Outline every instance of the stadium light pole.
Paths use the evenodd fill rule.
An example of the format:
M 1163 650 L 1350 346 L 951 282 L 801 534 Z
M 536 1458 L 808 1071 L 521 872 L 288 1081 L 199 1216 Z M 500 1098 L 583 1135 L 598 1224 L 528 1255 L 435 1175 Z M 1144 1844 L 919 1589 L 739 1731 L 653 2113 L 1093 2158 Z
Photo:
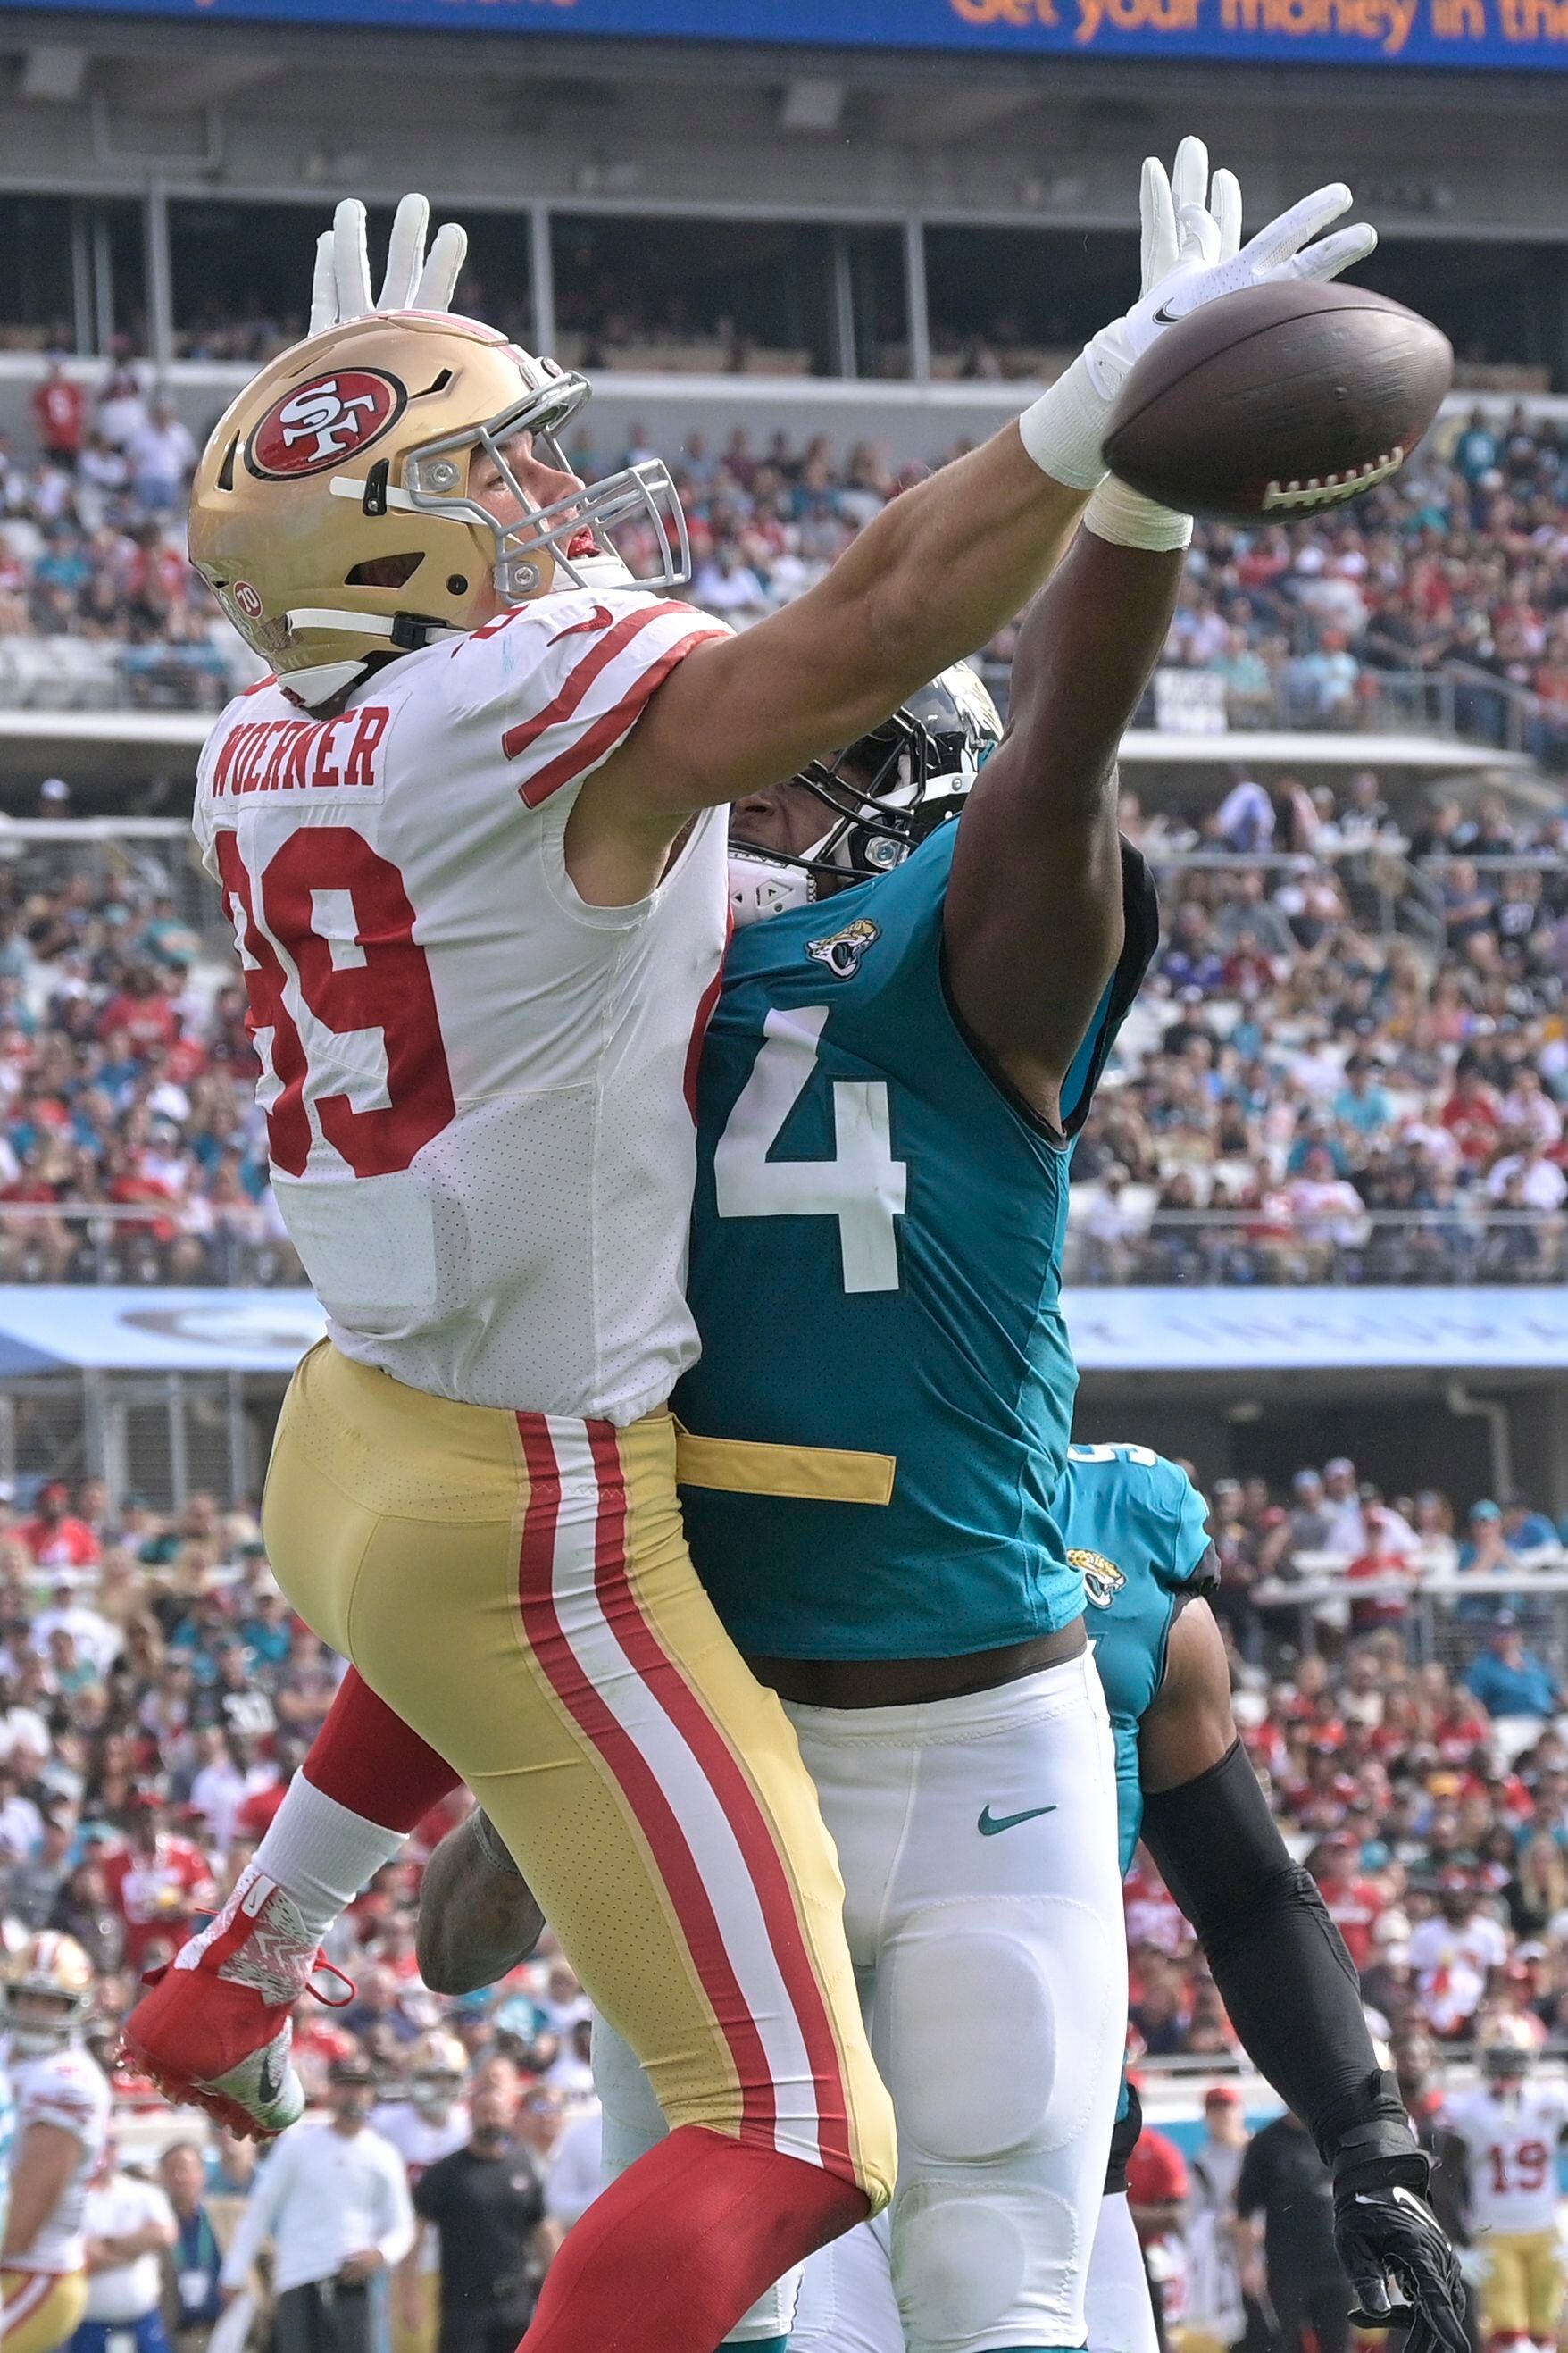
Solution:
M 530 207 L 530 252 L 534 343 L 535 351 L 548 354 L 555 351 L 556 329 L 550 211 L 546 205 L 538 202 Z
M 168 365 L 174 355 L 172 287 L 167 197 L 163 179 L 155 174 L 149 181 L 144 205 L 144 236 L 145 274 L 151 356 L 160 372 Z
M 924 223 L 919 216 L 910 216 L 904 221 L 904 258 L 910 374 L 915 381 L 928 380 L 931 374 L 931 346 L 924 241 Z

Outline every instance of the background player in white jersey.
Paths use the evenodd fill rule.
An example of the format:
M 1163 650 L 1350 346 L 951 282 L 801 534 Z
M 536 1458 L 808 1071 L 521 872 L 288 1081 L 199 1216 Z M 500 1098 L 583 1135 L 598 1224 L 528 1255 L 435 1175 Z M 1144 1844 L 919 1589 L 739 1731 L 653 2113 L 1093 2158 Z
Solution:
M 247 973 L 279 1202 L 328 1312 L 331 1340 L 300 1368 L 281 1421 L 266 1498 L 268 1554 L 295 1605 L 473 1785 L 537 1886 L 585 1985 L 650 2064 L 673 2134 L 572 2237 L 534 2322 L 542 2353 L 593 2353 L 612 2321 L 627 2353 L 705 2353 L 780 2264 L 856 2221 L 891 2189 L 892 2126 L 854 2003 L 834 1860 L 783 1714 L 746 1672 L 698 1588 L 683 1546 L 666 1395 L 695 1347 L 680 1282 L 694 1153 L 681 1087 L 717 973 L 725 902 L 721 804 L 855 736 L 1015 612 L 1049 570 L 1104 468 L 1100 447 L 1117 386 L 1168 321 L 1260 273 L 1329 274 L 1372 241 L 1355 229 L 1296 253 L 1347 201 L 1331 188 L 1224 266 L 1209 216 L 1171 215 L 1170 269 L 1014 427 L 887 510 L 812 592 L 737 641 L 683 606 L 648 602 L 604 568 L 601 536 L 630 511 L 678 526 L 663 470 L 640 468 L 585 487 L 553 440 L 588 388 L 481 328 L 423 308 L 450 288 L 419 284 L 425 219 L 401 239 L 387 315 L 371 309 L 360 237 L 330 254 L 322 333 L 272 364 L 220 423 L 196 476 L 191 555 L 278 677 L 221 719 L 201 763 L 195 826 L 230 906 Z M 337 1883 L 260 1866 L 132 2021 L 130 2045 L 163 2081 L 272 2130 L 290 2111 L 281 2016 L 309 1973 L 323 1916 L 381 1858 L 353 1823 L 328 1813 Z M 1119 952 L 1110 924 L 1085 950 L 1086 1017 Z
M 381 2103 L 372 2111 L 370 2125 L 396 2148 L 404 2160 L 411 2191 L 426 2168 L 467 2143 L 470 2114 L 462 2094 L 467 2066 L 462 2044 L 454 2034 L 437 2030 L 423 2036 L 412 2053 L 406 2097 Z M 437 2331 L 438 2240 L 433 2228 L 426 2225 L 398 2271 L 394 2301 L 395 2353 L 429 2353 Z
M 87 2306 L 83 2213 L 88 2188 L 107 2147 L 110 2104 L 107 2079 L 79 2043 L 91 2001 L 92 1971 L 84 1953 L 72 1939 L 48 1931 L 29 1940 L 7 1970 L 5 2013 L 8 2056 L 16 2105 L 16 2149 L 9 2214 L 0 2262 L 0 2346 L 5 2353 L 50 2353 L 76 2329 Z
M 1464 2141 L 1468 2152 L 1471 2213 L 1477 2251 L 1486 2264 L 1479 2286 L 1482 2320 L 1489 2346 L 1556 2348 L 1563 2314 L 1564 2278 L 1561 2247 L 1558 2149 L 1568 2125 L 1568 2083 L 1537 2075 L 1535 2048 L 1518 2022 L 1507 2022 L 1480 2053 L 1482 2083 L 1445 2100 L 1442 2120 Z

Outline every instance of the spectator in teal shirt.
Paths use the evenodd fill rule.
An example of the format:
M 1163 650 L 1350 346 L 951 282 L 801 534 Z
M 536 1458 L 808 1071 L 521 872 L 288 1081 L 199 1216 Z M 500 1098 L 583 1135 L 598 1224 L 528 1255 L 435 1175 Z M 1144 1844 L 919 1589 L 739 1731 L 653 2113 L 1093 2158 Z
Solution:
M 1352 1054 L 1346 1064 L 1346 1083 L 1334 1099 L 1333 1116 L 1342 1124 L 1366 1137 L 1393 1124 L 1394 1103 L 1383 1085 L 1375 1083 L 1376 1065 L 1369 1057 Z
M 1560 1698 L 1556 1681 L 1542 1661 L 1526 1648 L 1511 1610 L 1499 1613 L 1489 1646 L 1472 1663 L 1464 1679 L 1468 1689 L 1494 1718 L 1511 1716 L 1547 1717 L 1556 1713 Z

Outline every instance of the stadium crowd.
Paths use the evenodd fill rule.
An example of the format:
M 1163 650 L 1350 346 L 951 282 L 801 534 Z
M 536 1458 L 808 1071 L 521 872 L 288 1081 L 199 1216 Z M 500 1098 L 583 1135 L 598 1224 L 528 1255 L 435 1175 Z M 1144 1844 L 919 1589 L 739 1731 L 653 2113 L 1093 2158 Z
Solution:
M 1229 724 L 1356 725 L 1381 674 L 1434 679 L 1458 662 L 1460 711 L 1479 730 L 1503 723 L 1492 681 L 1530 695 L 1524 740 L 1547 761 L 1568 759 L 1568 593 L 1565 589 L 1564 449 L 1557 426 L 1519 406 L 1500 424 L 1479 410 L 1343 518 L 1283 530 L 1200 529 L 1165 659 L 1168 672 L 1200 672 L 1222 681 Z M 189 429 L 134 364 L 114 364 L 96 388 L 55 364 L 33 393 L 34 447 L 13 451 L 0 436 L 0 678 L 14 699 L 185 702 L 212 706 L 246 670 L 240 648 L 183 561 L 179 512 L 196 447 Z M 695 600 L 745 627 L 816 580 L 865 522 L 926 468 L 895 470 L 868 441 L 837 452 L 823 435 L 797 443 L 782 430 L 762 443 L 738 427 L 717 447 L 697 431 L 671 460 L 692 531 Z M 571 454 L 585 474 L 652 454 L 636 426 L 625 448 L 580 438 Z M 626 548 L 635 566 L 655 556 L 633 536 Z M 28 659 L 30 643 L 48 640 L 48 660 Z M 1007 636 L 989 650 L 1005 660 Z
M 1293 1852 L 1307 1861 L 1362 1972 L 1366 2003 L 1400 2049 L 1421 2029 L 1451 2058 L 1500 2030 L 1554 2046 L 1568 2039 L 1568 1750 L 1560 1624 L 1549 1589 L 1531 1597 L 1529 1576 L 1560 1557 L 1558 1529 L 1523 1499 L 1384 1498 L 1343 1459 L 1300 1470 L 1283 1497 L 1260 1480 L 1215 1482 L 1211 1513 L 1238 1722 Z M 90 2047 L 111 2077 L 122 2146 L 188 2145 L 189 2132 L 116 2057 L 117 2032 L 142 1972 L 158 1968 L 235 1884 L 327 1711 L 341 1666 L 292 1615 L 270 1577 L 254 1512 L 194 1494 L 182 1511 L 160 1514 L 91 1480 L 0 1494 L 0 1935 L 9 1951 L 43 1928 L 67 1931 L 90 1957 L 94 1978 Z M 330 1973 L 296 2007 L 296 2053 L 313 2101 L 374 2097 L 383 2130 L 425 2115 L 431 2072 L 497 2092 L 555 2222 L 568 2226 L 592 2190 L 594 2111 L 584 2000 L 551 1944 L 496 1989 L 448 2003 L 423 1986 L 414 1947 L 423 1862 L 466 1802 L 459 1799 L 422 1825 L 405 1859 L 381 1871 L 327 1942 Z M 1212 2083 L 1237 2063 L 1234 2034 L 1187 1926 L 1142 1855 L 1125 1898 L 1133 1989 L 1130 2047 L 1149 2078 L 1167 2061 L 1189 2061 Z M 1474 1580 L 1446 1618 L 1445 1663 L 1416 1660 L 1392 1573 L 1437 1569 Z M 253 2180 L 254 2152 L 202 2126 L 206 2192 L 237 2213 Z M 1297 1644 L 1293 1583 L 1320 1596 L 1317 1647 Z M 1152 2134 L 1142 2156 L 1144 2182 L 1180 2160 Z M 1134 2172 L 1133 2205 L 1166 2206 Z M 1166 2219 L 1170 2262 L 1185 2265 L 1179 2230 Z
M 1340 796 L 1283 777 L 1271 793 L 1242 772 L 1216 807 L 1193 822 L 1151 818 L 1127 796 L 1121 822 L 1162 875 L 1163 944 L 1153 976 L 1122 1032 L 1116 1066 L 1091 1114 L 1073 1167 L 1079 1279 L 1200 1282 L 1532 1282 L 1559 1278 L 1563 1267 L 1568 1051 L 1562 1018 L 1568 950 L 1564 819 L 1521 824 L 1495 793 L 1468 811 L 1446 796 L 1397 823 L 1372 771 L 1363 771 Z
M 1342 1459 L 1300 1470 L 1285 1497 L 1259 1479 L 1215 1482 L 1210 1504 L 1220 1579 L 1215 1603 L 1232 1654 L 1238 1717 L 1288 1833 L 1324 1881 L 1376 2007 L 1395 2022 L 1414 2007 L 1441 2036 L 1464 2036 L 1481 2000 L 1507 1998 L 1552 2028 L 1568 1999 L 1568 1757 L 1553 1593 L 1531 1594 L 1530 1574 L 1561 1559 L 1559 1529 L 1522 1497 L 1479 1498 L 1461 1513 L 1440 1493 L 1385 1497 Z M 197 1493 L 176 1514 L 58 1480 L 0 1496 L 0 1910 L 7 1934 L 52 1926 L 74 1935 L 94 1960 L 105 2048 L 140 1972 L 161 1964 L 239 1875 L 328 1709 L 342 1665 L 292 1615 L 270 1576 L 255 1514 Z M 584 2085 L 574 2031 L 582 2008 L 559 1963 L 545 1959 L 489 1997 L 446 2008 L 418 1981 L 412 1936 L 421 1860 L 456 1814 L 427 1820 L 404 1861 L 379 1874 L 328 1947 L 359 1989 L 342 2009 L 300 2004 L 305 2065 L 319 2072 L 356 2047 L 395 2080 L 420 2035 L 446 2022 L 476 2050 L 502 2040 L 530 2072 L 574 2094 Z M 1150 2053 L 1230 2052 L 1229 2033 L 1172 1908 L 1145 1870 L 1129 1892 L 1129 1931 L 1142 1985 L 1134 2024 Z M 1420 1926 L 1442 1912 L 1455 1871 L 1489 1919 L 1489 1964 L 1461 1990 L 1451 1964 L 1426 1977 Z M 1468 1585 L 1445 1620 L 1453 1666 L 1415 1662 L 1404 1626 L 1409 1588 L 1436 1570 Z M 1306 1579 L 1321 1620 L 1320 1648 L 1300 1652 L 1291 1592 Z
M 1568 1229 L 1568 881 L 1563 818 L 1524 828 L 1493 795 L 1469 811 L 1441 798 L 1401 831 L 1369 772 L 1336 797 L 1284 782 L 1272 795 L 1245 776 L 1206 816 L 1148 818 L 1129 797 L 1122 821 L 1161 873 L 1164 942 L 1152 978 L 1130 1017 L 1075 1160 L 1070 1273 L 1080 1282 L 1536 1282 L 1563 1274 Z M 182 916 L 167 868 L 127 855 L 94 864 L 52 842 L 0 861 L 0 1280 L 268 1282 L 300 1279 L 269 1191 L 243 997 L 216 931 L 205 938 Z
M 199 935 L 180 918 L 163 871 L 127 860 L 111 872 L 80 873 L 47 853 L 0 866 L 0 1276 L 6 1280 L 245 1281 L 300 1279 L 267 1185 L 264 1130 L 253 1099 L 257 1063 L 245 1027 L 244 989 L 213 961 L 198 987 Z
M 1526 825 L 1498 797 L 1393 809 L 1374 773 L 1310 792 L 1287 777 L 1268 790 L 1240 769 L 1217 807 L 1179 817 L 1124 804 L 1123 825 L 1161 870 L 1165 943 L 1077 1156 L 1072 1271 L 1080 1281 L 1533 1281 L 1560 1277 L 1568 1258 L 1568 1045 L 1562 1004 L 1568 955 L 1568 818 Z M 0 1280 L 289 1281 L 298 1271 L 268 1192 L 242 1004 L 148 868 L 91 877 L 43 858 L 0 866 Z M 1201 535 L 1173 633 L 1170 662 L 1223 675 L 1236 717 L 1283 692 L 1301 717 L 1300 681 L 1339 678 L 1352 716 L 1366 666 L 1430 669 L 1452 654 L 1512 680 L 1568 711 L 1568 581 L 1557 431 L 1519 413 L 1502 431 L 1472 417 L 1442 459 L 1429 452 L 1344 521 L 1281 533 Z M 56 367 L 34 396 L 37 454 L 0 453 L 0 690 L 72 696 L 94 659 L 125 665 L 111 690 L 202 702 L 226 691 L 238 646 L 181 554 L 177 513 L 195 446 L 185 427 L 123 366 L 93 391 Z M 739 429 L 718 449 L 694 433 L 679 466 L 700 601 L 742 625 L 800 591 L 901 485 L 868 444 L 837 460 L 825 440 L 758 448 Z M 578 452 L 587 470 L 646 453 L 634 446 Z

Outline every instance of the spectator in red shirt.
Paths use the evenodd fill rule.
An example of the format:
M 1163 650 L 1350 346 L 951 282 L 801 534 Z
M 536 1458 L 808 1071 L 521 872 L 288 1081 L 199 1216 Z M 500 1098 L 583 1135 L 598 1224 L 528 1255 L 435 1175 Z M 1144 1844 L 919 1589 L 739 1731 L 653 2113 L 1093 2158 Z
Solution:
M 1366 1968 L 1371 1958 L 1376 1922 L 1386 1906 L 1385 1895 L 1376 1882 L 1363 1875 L 1359 1869 L 1360 1845 L 1353 1837 L 1342 1833 L 1324 1841 L 1308 1857 L 1308 1867 L 1317 1883 L 1331 1919 L 1340 1931 L 1358 1971 Z
M 1174 2142 L 1159 2130 L 1146 2124 L 1127 2164 L 1128 2195 L 1135 2226 L 1145 2248 L 1179 2230 L 1190 2189 L 1190 2179 L 1184 2156 Z
M 1348 1565 L 1346 1582 L 1364 1584 L 1376 1580 L 1399 1581 L 1396 1588 L 1371 1597 L 1352 1597 L 1351 1624 L 1353 1634 L 1369 1633 L 1383 1626 L 1403 1626 L 1407 1616 L 1410 1592 L 1415 1574 L 1412 1558 L 1395 1520 L 1382 1502 L 1364 1502 L 1362 1511 L 1365 1534 L 1364 1549 Z
M 1142 2248 L 1163 2343 L 1168 2327 L 1178 2325 L 1185 2309 L 1186 2253 L 1183 2231 L 1191 2182 L 1184 2158 L 1173 2140 L 1146 2125 L 1127 2163 L 1128 2204 Z
M 291 1750 L 281 1761 L 281 1767 L 273 1782 L 245 1798 L 236 1815 L 236 1829 L 238 1835 L 253 1845 L 258 1844 L 280 1807 L 289 1784 L 294 1777 L 302 1751 Z
M 121 1031 L 137 1056 L 173 1046 L 178 1035 L 178 1018 L 153 965 L 141 962 L 128 971 L 124 988 L 108 1002 L 98 1018 L 99 1037 L 107 1039 Z
M 82 387 L 67 377 L 62 362 L 54 360 L 44 381 L 33 391 L 30 406 L 46 458 L 74 470 L 82 447 L 86 401 Z
M 1476 1065 L 1461 1060 L 1456 1073 L 1454 1091 L 1443 1107 L 1440 1117 L 1442 1126 L 1450 1134 L 1464 1163 L 1481 1167 L 1491 1159 L 1500 1135 L 1501 1123 L 1497 1096 Z
M 193 1932 L 196 1915 L 215 1907 L 218 1894 L 204 1852 L 190 1841 L 172 1835 L 163 1829 L 162 1801 L 145 1792 L 134 1801 L 130 1842 L 104 1856 L 103 1873 L 109 1894 L 126 1926 L 126 1967 L 139 1970 L 151 1947 L 183 1942 Z
M 26 1546 L 40 1567 L 81 1568 L 94 1565 L 101 1558 L 100 1539 L 86 1521 L 68 1514 L 69 1487 L 63 1481 L 50 1481 L 38 1492 L 37 1515 L 20 1524 L 14 1534 Z

